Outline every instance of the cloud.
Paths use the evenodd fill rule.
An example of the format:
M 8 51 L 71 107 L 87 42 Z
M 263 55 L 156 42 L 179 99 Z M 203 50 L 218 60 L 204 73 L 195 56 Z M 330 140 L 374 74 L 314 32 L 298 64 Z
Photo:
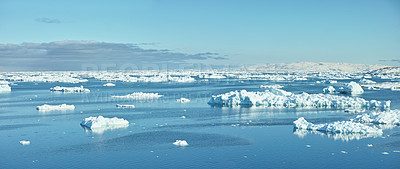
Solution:
M 55 24 L 61 23 L 61 21 L 57 19 L 53 19 L 44 17 L 40 18 L 35 19 L 35 21 L 43 23 L 57 23 Z
M 224 60 L 228 58 L 220 56 L 218 55 L 220 54 L 208 52 L 193 54 L 184 53 L 163 49 L 144 49 L 134 44 L 100 42 L 94 41 L 74 41 L 66 40 L 47 43 L 33 43 L 11 44 L 0 44 L 0 65 L 1 71 L 36 70 L 82 70 L 82 65 L 89 64 L 99 65 L 106 64 L 122 65 L 123 64 L 170 64 L 185 63 L 204 60 Z

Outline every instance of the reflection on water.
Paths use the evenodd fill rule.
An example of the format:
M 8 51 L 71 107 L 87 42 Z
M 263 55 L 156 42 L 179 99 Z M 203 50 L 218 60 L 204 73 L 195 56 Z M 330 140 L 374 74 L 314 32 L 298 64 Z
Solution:
M 340 140 L 344 142 L 346 142 L 354 140 L 359 140 L 367 138 L 375 138 L 383 136 L 381 135 L 383 134 L 372 133 L 368 133 L 364 134 L 360 133 L 342 133 L 326 132 L 316 131 L 300 129 L 294 129 L 293 134 L 297 135 L 300 138 L 304 138 L 306 135 L 311 134 L 315 134 L 323 136 L 327 136 L 328 138 L 332 138 L 335 140 Z

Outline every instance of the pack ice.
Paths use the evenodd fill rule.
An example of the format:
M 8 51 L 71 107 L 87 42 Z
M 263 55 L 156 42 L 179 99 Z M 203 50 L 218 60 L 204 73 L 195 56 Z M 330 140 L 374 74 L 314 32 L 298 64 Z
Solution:
M 139 99 L 137 100 L 144 99 L 154 99 L 162 97 L 164 95 L 160 95 L 157 93 L 148 93 L 138 92 L 134 92 L 134 93 L 126 95 L 120 96 L 110 96 L 114 98 L 118 98 L 135 99 Z
M 382 104 L 382 102 L 374 100 L 368 101 L 364 99 L 356 97 L 342 96 L 326 94 L 309 94 L 304 92 L 301 94 L 294 94 L 290 92 L 285 91 L 281 89 L 269 88 L 263 92 L 249 92 L 245 90 L 237 91 L 233 91 L 223 94 L 216 95 L 212 96 L 208 104 L 213 105 L 221 105 L 225 106 L 240 105 L 261 105 L 271 107 L 311 107 L 342 108 L 342 109 L 350 107 L 390 107 L 390 101 L 387 101 Z
M 375 112 L 371 112 L 370 114 L 366 114 L 358 115 L 353 119 L 350 119 L 355 122 L 366 123 L 385 124 L 387 124 L 400 125 L 400 110 L 387 110 L 389 111 Z
M 49 105 L 45 104 L 41 106 L 37 106 L 37 110 L 42 111 L 47 111 L 62 110 L 74 110 L 75 108 L 75 106 L 73 105 L 62 104 L 60 105 Z
M 383 134 L 382 129 L 378 129 L 378 128 L 374 126 L 370 126 L 363 124 L 350 121 L 338 121 L 333 123 L 315 124 L 308 122 L 303 118 L 305 117 L 300 117 L 300 118 L 293 122 L 294 127 L 299 129 L 303 129 L 317 131 L 331 132 L 338 133 L 359 133 L 363 134 L 370 133 Z
M 85 118 L 80 124 L 81 126 L 86 127 L 94 131 L 94 132 L 101 133 L 105 130 L 121 128 L 124 128 L 129 126 L 129 122 L 126 120 L 122 118 L 112 117 L 114 118 L 106 118 L 102 116 L 94 117 L 90 116 L 92 117 Z
M 50 88 L 50 91 L 62 92 L 69 93 L 76 93 L 80 92 L 85 93 L 89 93 L 90 91 L 90 90 L 83 87 L 84 86 L 76 87 L 64 87 L 56 86 L 52 88 Z
M 11 92 L 11 87 L 9 86 L 9 82 L 5 81 L 0 81 L 0 92 Z

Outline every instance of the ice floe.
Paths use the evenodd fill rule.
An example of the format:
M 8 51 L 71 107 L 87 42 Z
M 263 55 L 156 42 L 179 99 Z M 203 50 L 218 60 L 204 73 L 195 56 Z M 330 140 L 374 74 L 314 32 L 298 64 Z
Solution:
M 127 105 L 117 104 L 116 107 L 121 108 L 135 108 L 135 106 L 133 105 Z
M 346 94 L 360 94 L 364 93 L 364 91 L 360 85 L 358 83 L 351 81 L 350 83 L 346 84 L 342 87 L 337 90 L 338 92 Z
M 282 88 L 285 86 L 277 85 L 260 85 L 260 88 Z
M 7 81 L 0 81 L 0 93 L 3 92 L 11 92 L 11 87 L 8 85 L 11 84 Z
M 141 100 L 146 99 L 156 99 L 161 97 L 164 96 L 157 93 L 150 93 L 138 92 L 134 92 L 134 93 L 126 95 L 120 96 L 112 96 L 110 97 L 116 98 L 133 99 Z
M 302 117 L 300 117 L 300 118 L 293 122 L 294 127 L 300 129 L 329 132 L 340 133 L 359 133 L 363 134 L 368 133 L 372 133 L 383 134 L 382 129 L 380 129 L 374 126 L 369 126 L 365 124 L 358 123 L 351 121 L 339 121 L 331 123 L 318 124 L 314 124 L 307 121 Z
M 374 84 L 377 82 L 367 79 L 362 79 L 358 82 L 361 84 Z
M 223 94 L 216 95 L 212 96 L 208 103 L 208 104 L 213 105 L 221 105 L 225 106 L 244 105 L 248 106 L 250 105 L 254 105 L 258 106 L 261 105 L 269 107 L 305 107 L 314 108 L 318 107 L 333 108 L 340 108 L 342 109 L 352 107 L 384 107 L 382 108 L 390 107 L 390 101 L 383 102 L 374 100 L 368 101 L 364 99 L 356 97 L 342 96 L 326 94 L 307 94 L 309 93 L 295 94 L 279 89 L 274 88 L 270 88 L 263 92 L 249 92 L 245 90 L 237 91 L 233 91 Z
M 336 91 L 334 87 L 333 86 L 329 86 L 323 89 L 323 93 L 335 93 Z
M 400 82 L 384 82 L 384 83 L 368 84 L 361 85 L 363 86 L 361 87 L 371 90 L 383 89 L 400 90 Z
M 387 110 L 389 111 L 373 112 L 369 113 L 371 114 L 367 114 L 357 115 L 354 119 L 350 119 L 355 122 L 366 123 L 385 124 L 387 124 L 400 125 L 400 110 Z
M 64 87 L 56 86 L 52 88 L 50 88 L 50 91 L 58 92 L 71 93 L 89 93 L 90 91 L 90 90 L 83 87 L 84 86 L 76 87 Z
M 339 133 L 331 132 L 319 131 L 300 129 L 295 129 L 293 133 L 294 134 L 298 136 L 300 138 L 304 138 L 306 135 L 311 134 L 315 134 L 323 136 L 326 136 L 335 140 L 339 140 L 347 142 L 350 141 L 355 140 L 359 140 L 367 138 L 375 138 L 383 136 L 381 135 L 383 134 L 375 133 Z
M 184 140 L 176 140 L 173 144 L 177 146 L 184 146 L 182 147 L 187 146 L 190 145 Z
M 184 103 L 190 102 L 190 100 L 186 98 L 179 98 L 181 99 L 176 99 L 177 102 Z
M 80 72 L 66 71 L 60 71 L 54 72 L 48 71 L 50 72 L 20 72 L 4 73 L 0 74 L 0 79 L 3 79 L 12 81 L 33 82 L 52 82 L 71 83 L 75 83 L 86 82 L 89 80 L 80 78 Z
M 102 133 L 106 130 L 109 130 L 121 128 L 125 128 L 129 126 L 129 122 L 126 120 L 122 118 L 112 117 L 114 118 L 106 118 L 102 116 L 94 117 L 90 116 L 92 117 L 85 118 L 80 124 L 82 124 L 80 125 L 89 129 L 93 132 L 98 133 Z
M 117 86 L 113 83 L 107 83 L 102 86 L 110 87 Z
M 36 109 L 40 111 L 58 111 L 73 110 L 75 109 L 75 106 L 73 105 L 62 104 L 60 105 L 49 105 L 45 104 L 40 106 L 39 107 L 38 105 Z
M 29 145 L 31 142 L 27 140 L 22 140 L 18 142 L 22 145 Z

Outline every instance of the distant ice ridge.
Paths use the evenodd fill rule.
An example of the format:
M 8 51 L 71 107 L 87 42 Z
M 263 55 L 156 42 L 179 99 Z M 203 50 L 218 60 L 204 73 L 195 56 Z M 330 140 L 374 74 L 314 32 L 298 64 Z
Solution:
M 7 81 L 0 81 L 0 92 L 11 92 L 11 87 L 9 86 L 9 82 Z
M 340 96 L 336 95 L 324 94 L 307 94 L 309 93 L 295 94 L 279 89 L 274 88 L 270 88 L 263 92 L 249 92 L 245 90 L 237 91 L 233 91 L 223 94 L 216 95 L 212 96 L 208 104 L 213 105 L 221 105 L 225 106 L 240 105 L 261 105 L 271 107 L 310 107 L 343 108 L 341 109 L 352 107 L 377 107 L 390 108 L 390 101 L 383 102 L 374 100 L 368 101 L 364 99 L 356 97 Z
M 339 133 L 359 133 L 363 134 L 370 133 L 383 134 L 382 129 L 378 129 L 378 128 L 374 126 L 370 126 L 363 124 L 350 121 L 338 121 L 333 123 L 315 124 L 308 122 L 302 117 L 299 118 L 299 119 L 293 122 L 295 128 L 302 129 L 318 131 L 330 132 Z
M 97 133 L 101 133 L 105 131 L 106 130 L 108 130 L 120 128 L 125 128 L 129 126 L 129 122 L 126 120 L 122 118 L 112 117 L 114 118 L 106 118 L 102 116 L 94 117 L 90 116 L 92 117 L 85 118 L 81 123 L 80 122 L 81 126 L 86 127 L 90 129 L 94 132 Z
M 116 85 L 112 83 L 111 83 L 107 83 L 102 86 L 112 87 Z
M 260 85 L 260 88 L 282 88 L 285 86 L 277 85 Z
M 85 93 L 89 93 L 90 91 L 90 90 L 83 87 L 84 86 L 76 87 L 64 87 L 56 86 L 52 88 L 50 88 L 50 91 L 62 92 L 69 93 L 80 93 L 78 92 Z
M 60 105 L 49 105 L 45 104 L 41 106 L 37 106 L 37 110 L 42 111 L 49 111 L 64 110 L 74 110 L 75 108 L 75 106 L 73 105 L 62 104 Z
M 400 82 L 386 82 L 382 83 L 370 84 L 365 84 L 361 86 L 364 88 L 366 88 L 372 90 L 370 89 L 376 90 L 383 89 L 400 90 Z
M 338 92 L 346 94 L 360 94 L 364 93 L 364 91 L 360 85 L 358 83 L 351 81 L 350 83 L 343 85 L 345 86 L 338 89 Z
M 133 105 L 125 105 L 117 104 L 116 107 L 123 108 L 135 108 L 135 106 Z
M 186 98 L 179 98 L 181 99 L 176 99 L 177 102 L 184 103 L 190 102 L 190 100 Z
M 33 82 L 52 82 L 71 83 L 76 83 L 85 82 L 89 81 L 86 79 L 81 79 L 79 76 L 80 73 L 78 72 L 64 71 L 66 72 L 21 72 L 5 73 L 1 73 L 0 75 L 0 79 L 6 79 L 12 81 Z
M 333 138 L 335 140 L 349 141 L 354 140 L 360 140 L 366 138 L 376 138 L 382 136 L 382 134 L 376 133 L 363 133 L 365 134 L 359 133 L 339 133 L 320 131 L 311 130 L 299 129 L 294 129 L 296 130 L 292 133 L 298 136 L 299 138 L 303 138 L 308 134 L 312 134 L 325 135 L 329 138 Z
M 146 99 L 156 99 L 161 97 L 164 95 L 160 95 L 157 93 L 148 93 L 138 92 L 134 92 L 134 93 L 126 95 L 120 96 L 110 96 L 114 98 L 118 98 L 135 99 L 139 99 L 137 100 Z
M 389 110 L 387 111 L 377 112 L 373 112 L 369 114 L 366 114 L 358 115 L 353 119 L 351 119 L 351 121 L 363 123 L 368 123 L 383 124 L 387 124 L 400 125 L 400 110 Z
M 358 82 L 361 84 L 374 84 L 377 82 L 367 79 L 362 79 Z

